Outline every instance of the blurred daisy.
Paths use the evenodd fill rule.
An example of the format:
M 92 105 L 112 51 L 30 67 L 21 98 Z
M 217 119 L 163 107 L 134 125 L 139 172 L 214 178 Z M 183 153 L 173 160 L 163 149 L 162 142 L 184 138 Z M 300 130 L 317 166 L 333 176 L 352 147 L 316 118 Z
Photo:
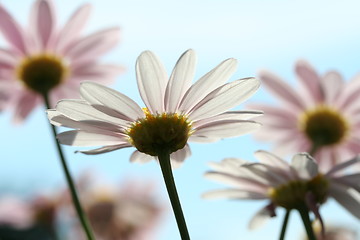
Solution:
M 236 59 L 225 60 L 191 86 L 194 75 L 196 58 L 193 50 L 189 50 L 180 57 L 169 79 L 162 64 L 152 52 L 146 51 L 139 56 L 136 63 L 136 72 L 138 87 L 146 108 L 142 108 L 128 97 L 114 90 L 93 82 L 85 82 L 81 84 L 80 91 L 82 100 L 63 100 L 58 103 L 55 110 L 48 110 L 49 118 L 52 124 L 76 129 L 58 134 L 59 141 L 63 144 L 77 146 L 97 146 L 102 145 L 103 147 L 82 152 L 88 154 L 98 154 L 132 146 L 137 149 L 132 155 L 130 161 L 135 162 L 146 162 L 158 156 L 159 152 L 167 151 L 174 163 L 181 163 L 190 153 L 187 141 L 204 142 L 213 142 L 228 137 L 233 137 L 254 131 L 259 128 L 260 124 L 249 119 L 261 115 L 259 111 L 227 111 L 243 102 L 253 94 L 259 87 L 259 82 L 254 78 L 240 79 L 229 83 L 225 83 L 236 69 Z
M 268 89 L 282 101 L 282 106 L 280 107 L 261 104 L 251 105 L 254 107 L 264 110 L 265 114 L 258 120 L 264 124 L 263 129 L 254 135 L 260 140 L 270 141 L 276 143 L 276 148 L 274 151 L 280 154 L 284 154 L 303 151 L 312 153 L 319 164 L 321 169 L 326 170 L 330 168 L 339 161 L 343 161 L 350 158 L 359 153 L 360 145 L 360 138 L 358 137 L 360 132 L 360 118 L 358 117 L 360 109 L 359 101 L 360 97 L 360 81 L 359 76 L 355 77 L 351 82 L 345 83 L 339 73 L 332 71 L 327 72 L 324 76 L 319 76 L 315 70 L 305 61 L 298 61 L 294 67 L 300 81 L 300 86 L 292 88 L 277 76 L 269 72 L 265 71 L 260 72 L 259 77 Z
M 295 155 L 292 159 L 291 165 L 280 158 L 266 151 L 258 151 L 254 154 L 260 161 L 260 163 L 251 163 L 244 160 L 233 158 L 224 159 L 221 163 L 211 163 L 211 167 L 216 171 L 205 173 L 206 178 L 228 184 L 236 188 L 230 189 L 212 191 L 204 194 L 204 198 L 218 198 L 270 200 L 270 204 L 259 211 L 251 221 L 249 225 L 250 230 L 258 226 L 270 217 L 276 216 L 275 209 L 278 205 L 288 210 L 295 209 L 305 206 L 310 210 L 321 220 L 318 210 L 318 207 L 326 201 L 328 197 L 332 197 L 352 214 L 356 217 L 360 219 L 360 187 L 359 182 L 360 176 L 360 172 L 352 174 L 346 174 L 343 170 L 355 164 L 359 165 L 360 161 L 360 156 L 337 165 L 324 174 L 318 171 L 318 166 L 315 160 L 311 156 L 306 153 L 300 153 Z
M 110 83 L 123 69 L 118 66 L 107 64 L 99 64 L 96 59 L 117 45 L 119 34 L 119 28 L 109 28 L 87 36 L 81 36 L 81 33 L 90 13 L 91 6 L 87 4 L 79 8 L 61 28 L 56 28 L 56 14 L 52 0 L 37 0 L 33 5 L 30 15 L 29 26 L 22 28 L 4 7 L 0 5 L 0 30 L 9 45 L 8 49 L 0 48 L 0 108 L 14 107 L 14 122 L 22 122 L 33 109 L 43 101 L 46 96 L 51 105 L 56 103 L 59 99 L 78 97 L 79 82 L 86 79 L 103 83 Z

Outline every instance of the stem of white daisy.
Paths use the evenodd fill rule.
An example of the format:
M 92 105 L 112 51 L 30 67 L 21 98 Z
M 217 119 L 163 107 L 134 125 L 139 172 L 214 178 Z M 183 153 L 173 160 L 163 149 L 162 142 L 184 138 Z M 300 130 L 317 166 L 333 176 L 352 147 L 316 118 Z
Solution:
M 306 206 L 302 206 L 297 209 L 298 210 L 300 214 L 306 230 L 307 234 L 309 240 L 316 240 L 316 237 L 313 230 L 311 221 L 310 220 L 308 212 L 308 208 Z
M 95 240 L 95 238 L 88 219 L 81 205 L 76 189 L 74 182 L 72 179 L 71 175 L 64 156 L 61 146 L 57 140 L 56 137 L 57 133 L 54 125 L 50 124 L 55 141 L 55 142 L 61 163 L 66 179 L 71 195 L 74 206 L 78 215 L 78 217 L 80 221 L 88 240 Z M 50 104 L 48 98 L 46 94 L 44 94 L 44 100 L 47 109 L 51 109 Z
M 280 235 L 279 240 L 284 240 L 287 226 L 289 217 L 291 210 L 286 210 L 286 212 L 283 223 Z
M 187 228 L 185 220 L 177 192 L 176 187 L 174 180 L 170 162 L 170 155 L 167 151 L 163 151 L 159 153 L 158 157 L 162 172 L 163 176 L 174 213 L 182 240 L 190 240 L 189 234 Z

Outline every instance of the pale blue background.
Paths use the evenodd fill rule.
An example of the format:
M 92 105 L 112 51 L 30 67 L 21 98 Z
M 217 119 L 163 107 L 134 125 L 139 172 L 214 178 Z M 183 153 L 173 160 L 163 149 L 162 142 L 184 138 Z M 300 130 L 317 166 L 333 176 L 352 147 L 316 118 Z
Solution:
M 145 0 L 118 1 L 102 0 L 84 1 L 80 0 L 65 1 L 56 1 L 60 23 L 64 21 L 77 7 L 86 2 L 90 2 L 94 5 L 93 13 L 87 27 L 87 33 L 108 26 L 122 26 L 122 43 L 102 60 L 124 65 L 127 69 L 126 74 L 119 76 L 114 88 L 141 102 L 137 91 L 134 68 L 136 58 L 143 50 L 152 50 L 161 58 L 169 73 L 180 55 L 189 48 L 195 49 L 198 55 L 197 79 L 227 57 L 233 57 L 239 59 L 239 68 L 231 80 L 256 75 L 259 69 L 268 69 L 282 76 L 290 81 L 294 81 L 293 65 L 296 60 L 300 58 L 310 61 L 320 73 L 333 69 L 340 71 L 347 80 L 360 71 L 360 22 L 358 1 L 316 1 L 310 0 L 296 1 L 274 0 L 270 1 L 218 0 L 149 1 Z M 254 160 L 252 153 L 258 149 L 270 149 L 271 145 L 259 144 L 250 135 L 205 145 L 199 144 L 191 144 L 193 154 L 185 163 L 183 167 L 174 173 L 188 226 L 192 239 L 199 240 L 277 239 L 284 211 L 278 210 L 278 218 L 272 220 L 264 227 L 256 231 L 249 232 L 246 226 L 251 217 L 266 202 L 221 200 L 205 201 L 200 198 L 201 193 L 223 186 L 206 180 L 201 176 L 210 168 L 205 164 L 209 161 L 219 161 L 225 157 L 238 157 Z M 14 126 L 11 122 L 11 113 L 2 113 L 0 117 L 1 140 L 0 163 L 0 189 L 6 193 L 20 191 L 28 193 L 46 188 L 55 189 L 64 185 L 64 178 L 59 165 L 44 109 L 38 107 L 22 126 Z M 92 168 L 97 170 L 111 180 L 116 181 L 130 177 L 157 182 L 158 188 L 156 193 L 164 203 L 168 204 L 167 196 L 158 165 L 154 162 L 144 165 L 128 163 L 132 148 L 96 156 L 87 156 L 73 153 L 77 147 L 66 147 L 66 153 L 74 176 L 86 169 Z M 340 223 L 356 229 L 360 228 L 359 221 L 353 217 L 333 201 L 329 201 L 321 210 L 327 223 Z M 29 8 L 33 0 L 2 0 L 1 2 L 23 23 L 27 22 Z M 158 232 L 158 240 L 180 240 L 175 222 L 169 206 L 168 214 L 164 217 L 162 227 Z M 298 214 L 292 214 L 287 239 L 300 239 L 303 229 Z M 265 90 L 261 89 L 250 101 L 276 101 Z M 1 47 L 5 44 L 0 37 Z

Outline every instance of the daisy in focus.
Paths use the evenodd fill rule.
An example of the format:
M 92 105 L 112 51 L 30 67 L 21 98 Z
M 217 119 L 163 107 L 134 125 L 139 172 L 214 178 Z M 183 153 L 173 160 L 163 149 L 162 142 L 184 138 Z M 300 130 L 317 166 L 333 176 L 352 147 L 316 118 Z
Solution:
M 325 173 L 319 172 L 317 163 L 308 153 L 300 153 L 295 155 L 290 164 L 273 154 L 265 151 L 256 151 L 255 156 L 261 161 L 258 163 L 253 163 L 243 160 L 235 158 L 224 159 L 219 163 L 211 163 L 211 167 L 215 170 L 204 174 L 206 178 L 230 185 L 234 187 L 229 189 L 208 192 L 203 195 L 204 198 L 220 198 L 241 199 L 270 200 L 269 204 L 258 212 L 250 222 L 249 226 L 250 230 L 256 228 L 269 218 L 276 216 L 275 211 L 275 207 L 282 207 L 288 210 L 306 208 L 314 213 L 317 218 L 322 222 L 318 209 L 329 197 L 333 198 L 346 209 L 357 218 L 360 219 L 360 186 L 359 184 L 360 172 L 352 173 L 345 173 L 346 168 L 356 165 L 360 165 L 360 157 L 356 157 L 352 159 L 336 165 Z
M 196 58 L 194 50 L 188 50 L 180 58 L 176 64 L 169 79 L 160 60 L 150 51 L 143 52 L 138 58 L 136 64 L 136 74 L 139 91 L 146 108 L 142 108 L 130 98 L 114 90 L 93 82 L 83 82 L 80 87 L 81 100 L 63 100 L 58 102 L 55 109 L 48 110 L 48 116 L 52 124 L 71 128 L 76 130 L 60 133 L 57 140 L 66 145 L 90 147 L 95 146 L 103 146 L 96 149 L 81 152 L 87 154 L 98 154 L 108 152 L 127 147 L 133 147 L 137 149 L 129 159 L 133 162 L 147 162 L 165 151 L 165 154 L 171 154 L 172 163 L 178 165 L 191 154 L 187 141 L 200 142 L 213 142 L 224 138 L 237 136 L 254 131 L 259 128 L 260 124 L 250 119 L 263 114 L 258 111 L 228 111 L 241 103 L 251 96 L 259 88 L 259 81 L 253 78 L 240 79 L 229 83 L 225 83 L 236 70 L 236 59 L 228 59 L 224 61 L 202 77 L 196 83 L 191 84 L 195 70 Z
M 306 61 L 297 61 L 295 68 L 296 73 L 300 82 L 299 86 L 292 88 L 277 76 L 267 71 L 260 72 L 259 77 L 268 89 L 281 100 L 282 105 L 281 107 L 262 104 L 255 104 L 251 106 L 262 110 L 266 113 L 258 120 L 264 124 L 261 132 L 254 134 L 257 139 L 277 143 L 274 151 L 280 154 L 286 154 L 294 152 L 308 152 L 315 157 L 319 164 L 321 169 L 325 170 L 329 169 L 337 163 L 350 158 L 360 152 L 360 140 L 358 136 L 360 132 L 359 112 L 360 108 L 359 102 L 360 96 L 360 80 L 358 76 L 348 83 L 345 83 L 340 74 L 334 71 L 329 71 L 321 77 Z
M 60 29 L 56 27 L 57 20 L 53 0 L 37 0 L 33 5 L 30 15 L 29 26 L 25 27 L 20 26 L 7 10 L 0 3 L 0 32 L 9 45 L 9 48 L 0 48 L 0 109 L 9 108 L 14 108 L 14 122 L 22 122 L 35 107 L 45 101 L 47 105 L 54 106 L 57 101 L 63 98 L 71 98 L 78 97 L 79 82 L 86 79 L 105 84 L 113 81 L 117 75 L 123 71 L 122 67 L 114 65 L 98 63 L 98 58 L 116 45 L 119 39 L 119 29 L 115 27 L 106 29 L 87 36 L 82 36 L 82 31 L 90 13 L 91 6 L 87 4 L 78 9 Z

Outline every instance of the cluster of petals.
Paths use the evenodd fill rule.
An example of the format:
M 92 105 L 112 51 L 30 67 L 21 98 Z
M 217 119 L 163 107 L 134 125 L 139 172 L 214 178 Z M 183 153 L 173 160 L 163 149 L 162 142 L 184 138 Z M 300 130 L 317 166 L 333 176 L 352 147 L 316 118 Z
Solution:
M 204 177 L 213 180 L 230 185 L 234 188 L 219 190 L 214 190 L 206 193 L 202 196 L 209 199 L 218 198 L 265 200 L 271 200 L 269 204 L 258 212 L 250 222 L 249 228 L 253 229 L 259 226 L 267 219 L 276 215 L 275 212 L 276 204 L 272 201 L 271 194 L 271 190 L 295 181 L 309 181 L 320 175 L 326 179 L 328 189 L 326 195 L 333 198 L 353 215 L 360 220 L 360 172 L 352 173 L 346 173 L 347 168 L 351 166 L 360 164 L 360 157 L 356 157 L 342 163 L 336 165 L 325 173 L 320 173 L 317 162 L 307 153 L 299 153 L 294 155 L 290 164 L 277 156 L 269 152 L 260 150 L 254 153 L 259 162 L 255 163 L 235 158 L 227 158 L 218 163 L 213 161 L 210 166 L 215 170 L 206 173 Z M 318 203 L 312 202 L 311 193 L 305 195 L 304 204 L 321 220 L 318 210 Z
M 0 110 L 6 108 L 10 107 L 14 109 L 14 122 L 22 122 L 35 107 L 43 102 L 42 96 L 28 88 L 25 85 L 17 75 L 18 67 L 23 60 L 33 56 L 46 55 L 54 56 L 62 61 L 62 64 L 66 66 L 68 74 L 59 85 L 50 90 L 49 95 L 50 104 L 54 104 L 59 100 L 63 98 L 71 98 L 78 97 L 79 82 L 85 79 L 100 82 L 106 84 L 113 81 L 117 75 L 123 71 L 122 67 L 115 65 L 98 63 L 97 59 L 117 44 L 119 40 L 119 29 L 116 27 L 108 28 L 86 36 L 82 36 L 82 31 L 91 11 L 91 5 L 86 4 L 77 9 L 61 29 L 56 27 L 57 20 L 53 0 L 36 0 L 32 7 L 30 14 L 29 26 L 22 27 L 8 11 L 0 4 L 0 31 L 9 46 L 8 48 L 0 48 Z
M 161 114 L 177 114 L 185 116 L 192 128 L 188 141 L 201 142 L 213 142 L 224 138 L 238 136 L 258 129 L 260 124 L 250 119 L 263 113 L 258 111 L 228 111 L 241 103 L 251 96 L 259 87 L 259 81 L 253 78 L 241 79 L 226 83 L 236 69 L 236 59 L 225 60 L 193 84 L 192 83 L 195 72 L 196 57 L 194 50 L 188 50 L 180 58 L 174 68 L 170 77 L 168 77 L 163 65 L 155 54 L 149 51 L 143 52 L 138 58 L 136 64 L 136 72 L 138 88 L 142 99 L 145 104 L 146 112 L 155 116 Z M 140 119 L 146 118 L 142 108 L 130 98 L 121 93 L 94 82 L 83 82 L 80 87 L 81 100 L 63 100 L 58 102 L 56 108 L 48 111 L 48 116 L 52 124 L 72 128 L 76 130 L 59 133 L 58 138 L 62 144 L 87 147 L 98 146 L 103 147 L 82 152 L 88 154 L 98 154 L 132 146 L 131 141 L 126 133 L 129 128 Z M 171 158 L 173 163 L 180 163 L 191 154 L 188 144 L 183 148 L 172 153 Z M 134 162 L 147 162 L 155 157 L 136 151 L 132 155 L 130 160 Z
M 307 111 L 321 107 L 325 107 L 333 110 L 343 118 L 347 123 L 347 130 L 344 138 L 336 144 L 321 147 L 314 155 L 320 166 L 324 171 L 329 169 L 338 162 L 344 161 L 359 153 L 360 145 L 359 132 L 360 134 L 360 124 L 358 115 L 360 110 L 360 81 L 359 76 L 355 76 L 351 81 L 345 82 L 340 74 L 335 71 L 330 71 L 321 76 L 315 70 L 310 64 L 302 60 L 296 63 L 295 70 L 300 84 L 293 88 L 279 77 L 272 73 L 264 70 L 259 73 L 259 78 L 267 89 L 281 101 L 281 106 L 260 103 L 250 105 L 254 108 L 263 110 L 265 114 L 258 120 L 264 125 L 261 131 L 255 132 L 255 137 L 259 140 L 270 142 L 275 145 L 274 152 L 281 155 L 297 152 L 307 152 L 311 151 L 313 144 L 299 126 L 299 119 Z

